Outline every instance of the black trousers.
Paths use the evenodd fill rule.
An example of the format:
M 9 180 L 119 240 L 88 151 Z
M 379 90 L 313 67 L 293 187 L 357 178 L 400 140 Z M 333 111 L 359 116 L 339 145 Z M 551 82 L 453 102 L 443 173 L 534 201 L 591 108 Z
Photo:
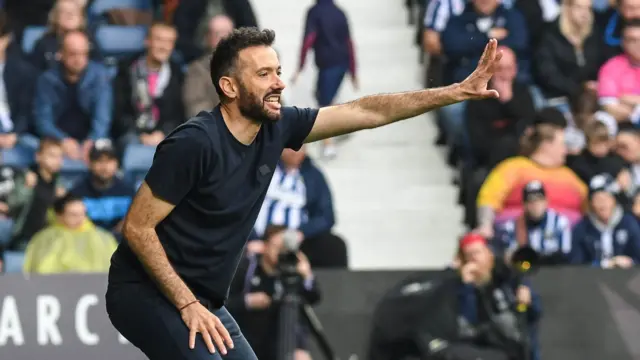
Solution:
M 348 254 L 345 241 L 336 235 L 329 232 L 310 238 L 305 239 L 300 246 L 300 250 L 307 256 L 312 267 L 316 269 L 321 268 L 339 268 L 344 269 L 348 268 Z
M 127 283 L 128 284 L 109 285 L 106 296 L 107 312 L 112 323 L 119 332 L 129 341 L 138 348 L 151 360 L 257 360 L 256 356 L 241 332 L 236 322 L 224 307 L 219 309 L 210 309 L 221 321 L 232 337 L 234 349 L 227 349 L 227 355 L 221 355 L 218 350 L 214 354 L 210 354 L 202 338 L 199 334 L 193 351 L 188 347 L 189 330 L 183 321 L 179 312 L 154 286 L 149 284 Z

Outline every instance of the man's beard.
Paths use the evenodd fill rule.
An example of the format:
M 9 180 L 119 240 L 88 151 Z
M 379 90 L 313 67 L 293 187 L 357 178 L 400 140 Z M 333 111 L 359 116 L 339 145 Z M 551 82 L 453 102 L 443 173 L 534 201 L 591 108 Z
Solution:
M 245 117 L 260 123 L 267 122 L 274 122 L 279 120 L 281 116 L 281 112 L 275 113 L 269 112 L 265 107 L 265 99 L 272 95 L 280 95 L 281 91 L 273 91 L 268 93 L 261 99 L 256 95 L 251 93 L 241 81 L 239 85 L 238 107 L 241 114 Z

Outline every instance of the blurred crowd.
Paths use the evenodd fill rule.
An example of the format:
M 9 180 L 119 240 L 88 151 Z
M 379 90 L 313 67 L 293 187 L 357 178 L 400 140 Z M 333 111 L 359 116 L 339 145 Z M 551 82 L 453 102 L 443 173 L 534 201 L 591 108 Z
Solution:
M 0 268 L 6 273 L 107 272 L 110 257 L 121 237 L 122 222 L 137 188 L 151 165 L 156 146 L 177 126 L 202 111 L 210 110 L 220 102 L 210 78 L 209 59 L 218 42 L 238 26 L 259 26 L 249 1 L 203 0 L 178 1 L 122 0 L 46 0 L 31 2 L 27 5 L 7 0 L 0 12 L 0 140 Z M 314 267 L 348 267 L 346 243 L 331 231 L 335 221 L 331 192 L 326 179 L 303 149 L 297 152 L 284 151 L 247 249 L 248 256 L 259 256 L 270 247 L 265 240 L 270 226 L 284 226 L 297 232 L 300 248 Z M 329 19 L 345 34 L 349 34 L 346 16 L 330 1 L 324 0 L 309 10 L 304 39 L 301 45 L 301 71 L 307 50 L 316 48 L 316 54 L 335 52 L 327 43 L 326 36 L 332 33 L 316 23 Z M 316 65 L 326 73 L 319 86 L 326 103 L 332 102 L 345 73 L 354 69 L 353 48 L 349 39 L 344 39 L 342 55 L 316 57 Z
M 473 71 L 489 38 L 497 38 L 504 55 L 489 86 L 500 92 L 500 98 L 447 106 L 437 113 L 438 137 L 436 144 L 447 149 L 447 161 L 456 173 L 454 181 L 459 187 L 459 203 L 465 207 L 465 226 L 495 241 L 497 247 L 505 249 L 528 244 L 546 257 L 549 264 L 581 264 L 607 267 L 628 267 L 640 261 L 640 172 L 640 71 L 640 0 L 432 0 L 414 3 L 421 11 L 417 39 L 427 56 L 423 58 L 426 70 L 425 87 L 433 87 L 460 82 Z

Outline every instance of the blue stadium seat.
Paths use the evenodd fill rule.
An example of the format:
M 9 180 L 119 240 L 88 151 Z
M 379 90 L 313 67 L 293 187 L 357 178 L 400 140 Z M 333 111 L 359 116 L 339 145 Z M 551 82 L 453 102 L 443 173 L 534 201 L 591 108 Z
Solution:
M 152 10 L 152 4 L 151 0 L 94 0 L 92 4 L 88 7 L 88 14 L 90 18 L 94 18 L 101 15 L 111 9 L 124 8 L 146 10 Z
M 147 26 L 113 26 L 107 25 L 98 28 L 95 35 L 97 43 L 103 53 L 107 58 L 111 57 L 117 60 L 135 54 L 144 50 L 144 42 L 147 32 Z
M 44 26 L 29 26 L 25 28 L 23 33 L 22 48 L 25 53 L 31 53 L 36 43 L 48 29 Z

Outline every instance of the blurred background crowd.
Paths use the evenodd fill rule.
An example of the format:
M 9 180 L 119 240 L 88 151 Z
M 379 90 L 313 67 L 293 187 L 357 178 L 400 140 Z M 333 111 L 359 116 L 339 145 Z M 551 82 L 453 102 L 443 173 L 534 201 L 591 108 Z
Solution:
M 489 86 L 499 91 L 501 98 L 446 106 L 432 115 L 439 133 L 434 144 L 444 150 L 464 213 L 459 233 L 473 230 L 490 241 L 492 251 L 507 256 L 518 246 L 529 245 L 541 254 L 545 265 L 578 264 L 609 268 L 628 268 L 640 261 L 640 28 L 640 0 L 406 0 L 406 6 L 424 70 L 424 88 L 457 84 L 472 72 L 489 38 L 498 38 L 504 56 Z M 155 147 L 170 131 L 190 117 L 217 106 L 218 100 L 209 75 L 209 57 L 219 40 L 238 26 L 261 26 L 249 0 L 3 0 L 0 17 L 0 268 L 7 273 L 105 272 L 118 241 L 123 218 L 139 184 L 151 164 Z M 348 268 L 352 257 L 344 240 L 334 230 L 337 217 L 328 180 L 305 148 L 297 152 L 285 150 L 268 192 L 234 285 L 229 307 L 266 310 L 278 291 L 273 273 L 287 228 L 297 232 L 302 253 L 299 266 L 311 304 L 319 300 L 320 294 L 313 281 L 312 268 Z M 296 83 L 311 49 L 318 77 L 312 89 L 315 107 L 333 104 L 346 77 L 358 90 L 358 29 L 351 29 L 347 14 L 332 0 L 318 0 L 305 12 L 294 16 L 305 20 L 297 53 L 280 55 L 297 59 L 291 83 Z M 377 159 L 381 173 L 367 181 L 376 185 L 391 176 L 396 180 L 367 197 L 386 206 L 385 188 L 404 195 L 401 181 L 412 176 L 409 172 L 386 171 L 382 157 Z M 389 222 L 376 222 L 364 215 L 372 206 L 356 203 L 362 222 L 352 224 L 373 235 L 391 224 L 417 220 L 406 213 L 389 215 Z M 319 160 L 339 159 L 338 141 L 330 140 L 320 145 Z M 419 225 L 422 232 L 439 232 L 423 225 L 456 222 L 441 214 Z M 365 239 L 371 257 L 390 258 L 373 239 Z M 399 203 L 420 202 L 420 198 L 396 196 Z M 397 126 L 406 142 L 415 133 Z M 404 89 L 394 89 L 381 80 L 378 92 Z M 465 261 L 448 251 L 454 267 Z M 404 260 L 400 255 L 389 262 L 401 268 Z M 386 74 L 365 83 L 368 90 Z M 423 242 L 404 251 L 419 253 Z M 380 59 L 394 54 L 381 47 Z M 386 36 L 394 43 L 402 42 L 391 32 Z
M 640 1 L 556 0 L 513 1 L 509 0 L 433 0 L 423 4 L 408 2 L 409 7 L 419 13 L 417 40 L 427 56 L 421 58 L 426 67 L 425 87 L 446 85 L 461 81 L 472 72 L 488 38 L 498 38 L 505 55 L 489 85 L 500 92 L 500 98 L 452 105 L 442 108 L 437 115 L 438 137 L 435 144 L 446 147 L 448 164 L 455 169 L 454 183 L 459 187 L 459 203 L 465 208 L 464 225 L 489 238 L 494 238 L 497 249 L 529 244 L 556 264 L 572 263 L 610 267 L 628 267 L 640 260 L 640 231 L 639 160 L 640 81 L 637 65 L 640 61 Z

